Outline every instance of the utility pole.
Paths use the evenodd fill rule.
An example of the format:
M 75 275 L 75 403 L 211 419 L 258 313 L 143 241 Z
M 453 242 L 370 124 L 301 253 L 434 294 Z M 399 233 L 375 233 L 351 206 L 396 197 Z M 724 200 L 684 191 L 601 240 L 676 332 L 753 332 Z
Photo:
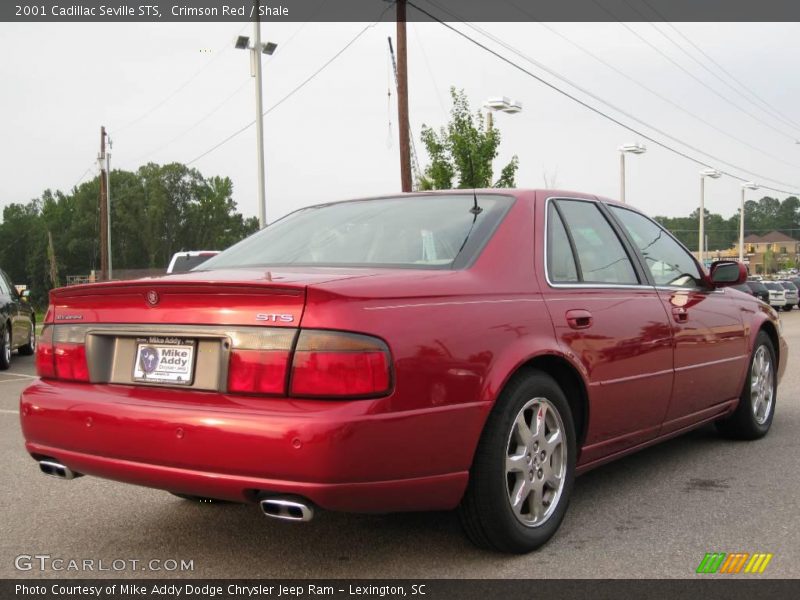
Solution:
M 397 34 L 398 121 L 401 179 L 402 193 L 412 192 L 411 160 L 410 151 L 408 93 L 407 50 L 406 23 L 406 0 L 397 0 L 397 14 L 396 18 Z
M 264 156 L 263 123 L 262 81 L 261 42 L 260 19 L 260 0 L 254 0 L 255 9 L 254 14 L 254 47 L 251 52 L 251 60 L 253 61 L 256 92 L 256 119 L 257 141 L 258 181 L 259 225 L 262 230 L 267 225 L 265 191 L 265 173 Z
M 106 170 L 107 166 L 105 145 L 106 139 L 106 134 L 105 127 L 101 126 L 101 140 L 100 153 L 98 157 L 98 161 L 100 168 L 100 193 L 99 206 L 100 222 L 99 226 L 100 232 L 100 247 L 101 281 L 105 281 L 109 279 L 108 266 L 108 206 Z

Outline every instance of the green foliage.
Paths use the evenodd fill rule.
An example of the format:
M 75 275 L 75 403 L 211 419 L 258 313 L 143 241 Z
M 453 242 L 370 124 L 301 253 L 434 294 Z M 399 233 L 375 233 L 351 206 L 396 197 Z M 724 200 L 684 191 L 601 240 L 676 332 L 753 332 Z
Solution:
M 452 87 L 451 94 L 453 104 L 450 123 L 437 131 L 423 124 L 421 137 L 431 161 L 418 182 L 419 190 L 452 189 L 454 178 L 458 177 L 458 188 L 514 187 L 519 158 L 515 155 L 510 162 L 502 168 L 500 178 L 493 184 L 493 160 L 497 157 L 501 136 L 497 127 L 487 127 L 481 112 L 472 113 L 463 90 L 459 91 Z
M 764 235 L 772 231 L 778 231 L 800 240 L 800 199 L 791 195 L 782 201 L 766 196 L 757 201 L 746 201 L 745 206 L 745 236 L 751 234 Z M 705 231 L 708 238 L 708 250 L 722 250 L 731 248 L 738 243 L 739 231 L 739 217 L 738 210 L 727 219 L 718 214 L 705 211 Z M 698 247 L 698 222 L 699 208 L 686 217 L 668 217 L 658 216 L 654 218 L 665 227 L 692 251 L 696 251 Z
M 139 168 L 137 172 L 114 170 L 111 175 L 111 223 L 112 255 L 114 269 L 165 268 L 174 252 L 195 249 L 224 249 L 259 229 L 257 218 L 243 219 L 233 199 L 233 185 L 229 178 L 213 177 L 206 179 L 195 169 L 176 163 L 161 165 L 150 163 Z M 0 264 L 16 284 L 28 284 L 36 305 L 46 304 L 47 292 L 55 285 L 51 279 L 48 255 L 48 231 L 52 236 L 58 274 L 63 284 L 65 275 L 84 275 L 99 267 L 99 177 L 75 187 L 69 194 L 47 190 L 40 197 L 25 204 L 10 204 L 3 209 L 3 221 L 0 225 Z

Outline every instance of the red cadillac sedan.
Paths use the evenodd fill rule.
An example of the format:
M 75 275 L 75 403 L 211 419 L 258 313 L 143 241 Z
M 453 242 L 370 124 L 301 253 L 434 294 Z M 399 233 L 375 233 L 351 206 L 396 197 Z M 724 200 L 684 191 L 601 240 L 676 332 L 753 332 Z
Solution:
M 458 509 L 467 536 L 480 546 L 507 552 L 526 552 L 541 546 L 556 532 L 566 512 L 576 474 L 711 421 L 727 437 L 752 440 L 767 434 L 774 416 L 778 380 L 786 366 L 787 347 L 774 309 L 730 287 L 745 281 L 744 267 L 732 262 L 715 263 L 707 274 L 690 253 L 657 223 L 627 206 L 581 193 L 534 190 L 460 190 L 335 202 L 298 210 L 187 273 L 151 279 L 78 286 L 53 290 L 36 356 L 39 378 L 22 393 L 20 415 L 27 449 L 44 473 L 66 479 L 90 475 L 166 490 L 186 498 L 209 498 L 257 504 L 268 517 L 300 521 L 312 519 L 316 509 L 364 512 Z

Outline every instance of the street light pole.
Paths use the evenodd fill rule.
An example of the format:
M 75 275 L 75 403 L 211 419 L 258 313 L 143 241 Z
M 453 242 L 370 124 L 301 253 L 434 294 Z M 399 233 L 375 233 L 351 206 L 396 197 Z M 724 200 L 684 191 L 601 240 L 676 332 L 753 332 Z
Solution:
M 625 154 L 642 154 L 646 152 L 646 146 L 639 143 L 629 143 L 621 145 L 618 149 L 620 153 L 620 200 L 622 203 L 626 203 L 626 185 L 625 162 Z
M 699 222 L 698 259 L 704 267 L 704 253 L 705 249 L 704 244 L 705 240 L 704 229 L 704 182 L 706 177 L 714 179 L 721 177 L 721 173 L 715 169 L 709 168 L 700 172 L 700 187 Z
M 106 154 L 106 211 L 107 217 L 106 221 L 107 229 L 107 258 L 108 280 L 113 280 L 112 257 L 111 219 L 111 210 L 110 163 L 110 157 L 111 153 L 107 151 Z M 107 136 L 109 148 L 111 148 L 112 144 L 111 138 Z
M 258 178 L 259 224 L 262 230 L 266 225 L 265 173 L 264 157 L 263 124 L 262 83 L 261 45 L 260 22 L 260 0 L 254 0 L 255 8 L 254 25 L 254 46 L 251 52 L 251 59 L 254 65 L 254 70 L 256 94 L 256 115 Z
M 265 179 L 263 127 L 262 76 L 261 53 L 272 55 L 277 47 L 276 43 L 268 42 L 262 45 L 260 31 L 260 0 L 254 0 L 254 37 L 252 46 L 250 42 L 250 38 L 246 36 L 238 36 L 234 43 L 236 49 L 250 50 L 251 76 L 255 78 L 256 114 L 258 178 L 259 224 L 262 229 L 267 225 L 265 190 Z
M 752 182 L 745 182 L 741 186 L 740 222 L 739 235 L 739 262 L 743 264 L 744 260 L 744 229 L 745 207 L 745 194 L 746 190 L 756 190 L 759 186 Z

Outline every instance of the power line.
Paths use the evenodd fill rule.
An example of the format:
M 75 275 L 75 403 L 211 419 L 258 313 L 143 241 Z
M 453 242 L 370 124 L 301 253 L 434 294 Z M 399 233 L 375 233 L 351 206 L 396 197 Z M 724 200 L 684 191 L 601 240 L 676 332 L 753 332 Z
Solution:
M 532 72 L 444 21 L 412 2 L 408 3 L 422 13 L 480 48 L 560 94 L 602 117 L 666 150 L 704 167 L 713 168 L 710 164 L 670 145 L 626 123 L 594 106 Z M 676 142 L 721 164 L 727 165 L 735 169 L 755 176 L 762 181 L 766 180 L 794 188 L 794 184 L 782 182 L 756 173 L 718 158 L 675 137 L 643 121 L 606 101 L 522 53 L 504 42 L 495 39 L 494 41 L 554 76 L 625 116 L 669 139 Z M 791 195 L 797 193 L 787 190 L 763 185 L 759 187 L 783 194 Z M 721 173 L 744 183 L 748 179 L 727 171 L 720 170 Z M 456 17 L 459 21 L 491 38 L 492 36 L 469 23 L 465 23 Z M 429 1 L 430 4 L 436 5 L 435 2 Z M 439 10 L 447 11 L 438 6 Z
M 800 125 L 785 115 L 780 111 L 758 95 L 755 91 L 743 83 L 711 56 L 673 24 L 666 20 L 665 17 L 646 0 L 642 0 L 661 20 L 687 42 L 704 57 L 740 87 L 744 91 L 761 103 L 773 116 L 796 129 L 800 130 Z
M 609 9 L 604 6 L 597 0 L 591 1 L 600 8 L 614 20 L 648 46 L 692 79 L 728 104 L 732 106 L 744 114 L 780 135 L 794 142 L 795 138 L 784 131 L 776 127 L 757 116 L 733 101 L 713 88 L 655 45 L 634 29 L 627 24 L 620 21 Z
M 95 162 L 93 161 L 76 182 L 70 189 L 71 190 L 77 188 L 78 185 L 83 181 L 86 176 L 94 167 L 95 166 Z
M 177 95 L 199 76 L 202 72 L 212 64 L 223 54 L 230 48 L 230 44 L 227 43 L 214 53 L 214 56 L 169 94 L 159 102 L 143 113 L 138 117 L 124 125 L 115 129 L 115 135 L 123 131 L 138 123 L 160 108 Z M 247 25 L 238 30 L 237 35 L 243 31 Z
M 242 84 L 206 114 L 188 128 L 170 139 L 158 147 L 154 150 L 140 156 L 133 162 L 139 162 L 143 159 L 156 154 L 193 130 L 204 122 L 219 110 L 241 91 L 250 81 L 250 76 L 242 82 Z M 306 21 L 300 25 L 286 41 L 281 44 L 281 50 L 276 54 L 281 55 L 287 47 L 305 27 L 309 21 Z M 318 12 L 328 0 L 322 0 L 318 5 L 314 13 Z M 274 55 L 264 66 L 265 70 L 274 60 Z
M 348 49 L 369 29 L 375 26 L 377 21 L 366 26 L 342 48 L 309 76 L 274 104 L 262 113 L 265 116 L 277 108 L 296 93 L 304 87 L 331 64 Z M 255 124 L 254 119 L 185 164 L 191 165 L 220 147 L 245 131 Z M 389 7 L 387 7 L 378 18 L 380 19 Z
M 685 107 L 675 102 L 634 78 L 612 64 L 573 40 L 568 36 L 543 22 L 538 22 L 538 24 L 570 44 L 594 60 L 602 64 L 630 82 L 697 121 L 725 136 L 741 144 L 774 160 L 794 168 L 800 168 L 797 164 L 791 163 L 778 156 L 759 148 L 704 119 Z M 527 15 L 533 16 L 509 0 L 506 0 Z

